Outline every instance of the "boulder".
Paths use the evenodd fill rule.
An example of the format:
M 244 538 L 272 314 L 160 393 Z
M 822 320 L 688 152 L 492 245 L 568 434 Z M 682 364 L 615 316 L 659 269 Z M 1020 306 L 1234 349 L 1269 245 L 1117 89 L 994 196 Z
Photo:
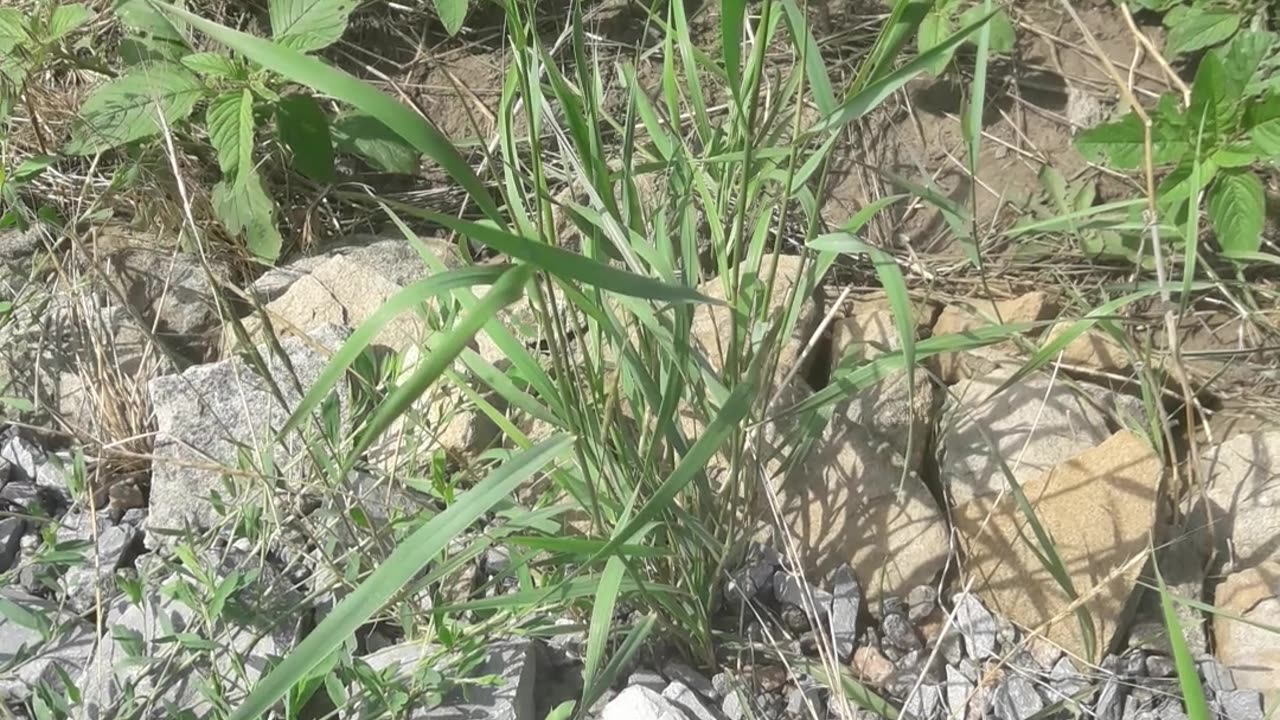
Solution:
M 1085 604 L 1092 618 L 1097 654 L 1104 651 L 1123 618 L 1146 555 L 1156 513 L 1156 499 L 1162 473 L 1162 461 L 1143 438 L 1123 430 L 1096 447 L 1075 456 L 1023 485 L 1024 494 L 1054 544 L 1078 596 L 1091 598 Z M 996 613 L 1024 627 L 1037 628 L 1047 624 L 1046 637 L 1079 657 L 1088 655 L 1075 614 L 1064 610 L 1072 602 L 1040 561 L 1034 536 L 1013 498 L 1007 495 L 996 505 L 993 498 L 981 497 L 958 507 L 953 516 L 967 553 L 966 570 L 974 576 L 974 589 Z
M 1034 291 L 1015 298 L 1000 300 L 971 300 L 968 305 L 950 304 L 943 309 L 933 327 L 933 336 L 961 334 L 992 325 L 1035 322 L 1050 319 L 1056 310 L 1054 299 L 1045 292 Z M 953 383 L 970 374 L 982 372 L 1002 354 L 1018 354 L 1017 345 L 1011 340 L 964 353 L 945 353 L 938 356 L 938 365 L 941 378 L 947 383 Z
M 248 458 L 257 458 L 270 449 L 275 469 L 290 474 L 304 473 L 313 463 L 294 461 L 305 456 L 307 436 L 315 430 L 307 424 L 269 449 L 268 444 L 301 400 L 300 388 L 304 391 L 316 381 L 328 358 L 312 347 L 312 342 L 331 351 L 345 341 L 347 330 L 333 326 L 314 329 L 308 343 L 298 337 L 281 341 L 289 366 L 264 347 L 259 349 L 284 400 L 282 405 L 266 380 L 254 373 L 247 361 L 237 357 L 211 364 L 195 366 L 179 374 L 155 378 L 149 385 L 156 422 L 149 514 L 146 523 L 148 546 L 155 548 L 171 543 L 176 532 L 211 527 L 218 519 L 209 495 L 227 492 L 222 480 L 228 473 L 239 474 L 240 447 L 249 447 Z M 346 385 L 342 382 L 334 389 L 341 409 L 346 405 Z M 256 479 L 246 489 L 272 487 Z M 350 434 L 340 427 L 340 438 Z
M 15 620 L 16 614 L 8 611 L 0 613 L 0 700 L 11 706 L 26 702 L 32 695 L 36 687 L 43 685 L 55 690 L 61 688 L 60 670 L 75 678 L 84 671 L 94 650 L 95 636 L 92 626 L 56 604 L 45 601 L 16 588 L 0 588 L 0 603 L 12 605 L 48 628 L 47 634 L 29 624 Z
M 1208 506 L 1193 514 L 1203 521 L 1212 520 L 1216 537 L 1231 540 L 1228 550 L 1237 569 L 1244 569 L 1266 562 L 1280 560 L 1280 438 L 1280 430 L 1237 435 L 1203 454 L 1204 469 L 1202 475 L 1208 485 L 1207 496 Z M 1211 516 L 1206 518 L 1203 512 L 1207 509 Z
M 1274 630 L 1268 628 L 1280 627 L 1280 563 L 1268 561 L 1228 576 L 1216 589 L 1214 604 L 1219 612 L 1212 613 L 1218 658 L 1231 672 L 1237 687 L 1260 691 L 1267 699 L 1267 713 L 1275 713 L 1280 707 L 1280 643 Z M 1265 627 L 1249 624 L 1258 623 Z
M 1053 467 L 1107 439 L 1110 435 L 1106 414 L 1062 379 L 1033 374 L 1019 380 L 997 395 L 991 396 L 1013 374 L 1013 367 L 1001 367 L 992 373 L 960 383 L 954 389 L 955 399 L 940 430 L 939 476 L 954 504 L 958 506 L 979 498 L 997 495 L 1008 484 L 1000 460 L 1020 483 L 1025 483 Z M 1099 388 L 1095 395 L 1106 396 L 1108 392 Z
M 1100 329 L 1092 328 L 1070 341 L 1061 351 L 1060 361 L 1065 365 L 1108 373 L 1129 373 L 1133 366 L 1127 350 L 1108 333 Z M 1046 337 L 1047 341 L 1055 339 L 1067 331 L 1073 323 L 1062 322 L 1056 325 L 1049 331 Z
M 848 422 L 865 425 L 877 439 L 888 443 L 901 456 L 908 459 L 908 467 L 918 472 L 921 468 L 932 425 L 936 393 L 929 374 L 924 367 L 916 367 L 909 384 L 906 371 L 895 373 L 875 384 L 856 393 L 837 407 L 836 412 L 845 416 Z M 901 345 L 893 315 L 889 310 L 872 308 L 836 322 L 832 330 L 832 356 L 835 366 L 864 363 L 888 352 L 899 350 Z
M 109 254 L 102 275 L 105 281 L 114 285 L 119 294 L 148 326 L 154 326 L 161 341 L 180 349 L 189 348 L 193 342 L 200 344 L 205 336 L 221 325 L 216 296 L 216 284 L 227 274 L 219 264 L 210 263 L 208 273 L 198 257 L 187 253 L 139 247 L 135 245 Z

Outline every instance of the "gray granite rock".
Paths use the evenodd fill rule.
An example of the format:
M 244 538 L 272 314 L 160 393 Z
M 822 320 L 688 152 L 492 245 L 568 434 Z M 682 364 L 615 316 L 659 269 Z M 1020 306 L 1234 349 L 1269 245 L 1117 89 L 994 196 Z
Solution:
M 748 550 L 742 566 L 732 574 L 726 587 L 725 596 L 730 603 L 736 604 L 745 599 L 753 599 L 770 589 L 774 575 L 782 565 L 782 560 L 779 554 L 769 546 L 753 543 Z
M 935 685 L 927 684 L 922 684 L 907 700 L 903 706 L 900 716 L 900 720 L 940 720 L 945 710 L 945 700 L 941 688 Z
M 974 679 L 965 675 L 958 667 L 948 666 L 946 670 L 945 695 L 949 718 L 965 718 L 969 699 L 975 688 Z
M 64 517 L 57 531 L 58 543 L 78 543 L 85 546 L 82 562 L 67 569 L 60 582 L 68 606 L 79 612 L 86 612 L 96 606 L 100 590 L 108 600 L 116 591 L 115 573 L 137 553 L 140 536 L 138 529 L 130 525 L 114 525 L 104 516 L 98 517 L 96 531 L 92 528 L 90 514 L 83 512 L 71 512 Z
M 708 698 L 715 699 L 718 695 L 712 681 L 699 671 L 678 660 L 671 659 L 663 663 L 662 670 L 663 675 L 672 683 L 680 683 Z
M 1128 690 L 1128 685 L 1115 675 L 1110 675 L 1104 682 L 1093 707 L 1093 717 L 1099 720 L 1121 720 L 1123 714 L 1125 696 Z
M 633 686 L 625 689 L 605 706 L 600 716 L 600 720 L 688 720 L 681 710 L 669 700 L 658 693 L 642 686 Z
M 676 706 L 681 709 L 690 720 L 721 720 L 719 712 L 711 710 L 707 705 L 705 699 L 682 682 L 674 681 L 662 692 L 662 696 L 670 701 Z
M 484 660 L 470 673 L 473 678 L 496 678 L 496 683 L 460 683 L 455 690 L 449 692 L 439 706 L 430 708 L 420 700 L 411 704 L 405 720 L 535 720 L 536 715 L 540 649 L 534 641 L 522 639 L 492 641 Z M 363 658 L 372 669 L 384 674 L 408 691 L 422 686 L 416 679 L 419 673 L 432 668 L 431 660 L 440 648 L 420 643 L 408 642 L 384 648 Z M 377 699 L 365 697 L 356 709 L 356 717 L 366 720 L 385 717 L 386 710 Z
M 1198 663 L 1199 672 L 1205 688 L 1214 693 L 1222 693 L 1237 689 L 1231 671 L 1215 659 L 1211 658 Z
M 1027 720 L 1043 709 L 1044 703 L 1034 684 L 1021 674 L 1009 674 L 997 688 L 993 700 L 996 717 L 1000 720 Z
M 908 611 L 908 619 L 914 624 L 918 625 L 930 616 L 936 610 L 938 597 L 936 588 L 930 585 L 921 585 L 911 590 L 907 597 Z
M 883 643 L 887 643 L 904 652 L 910 652 L 921 648 L 922 644 L 906 615 L 894 612 L 887 614 L 883 617 L 881 624 Z
M 60 687 L 60 669 L 74 679 L 84 671 L 94 650 L 95 636 L 92 626 L 54 604 L 28 594 L 16 588 L 0 588 L 0 601 L 47 628 L 47 636 L 34 627 L 18 622 L 12 612 L 0 613 L 0 700 L 9 703 L 22 703 L 29 699 L 37 686 L 46 685 L 56 689 Z
M 820 619 L 825 619 L 825 615 L 831 607 L 832 595 L 827 592 L 813 587 L 804 581 L 801 577 L 785 571 L 778 571 L 773 578 L 773 585 L 775 597 L 780 604 L 798 607 L 808 613 L 817 610 Z
M 994 617 L 985 607 L 977 596 L 971 593 L 960 593 L 953 600 L 954 624 L 964 638 L 968 657 L 982 659 L 995 655 L 997 635 L 999 631 L 999 625 Z
M 1253 690 L 1233 690 L 1215 694 L 1213 700 L 1222 718 L 1232 720 L 1264 720 L 1265 716 L 1262 694 Z
M 826 716 L 827 702 L 827 692 L 826 688 L 817 683 L 810 681 L 802 681 L 795 686 L 789 689 L 786 696 L 787 700 L 786 712 L 790 718 L 820 718 Z
M 26 529 L 26 523 L 24 519 L 19 517 L 5 517 L 0 519 L 0 572 L 6 572 L 12 567 L 18 555 L 21 545 L 21 541 Z
M 1161 655 L 1151 655 L 1146 657 L 1145 662 L 1145 669 L 1148 676 L 1154 678 L 1160 678 L 1173 677 L 1176 673 L 1176 668 L 1174 662 L 1171 658 Z
M 209 498 L 213 492 L 223 492 L 223 473 L 218 466 L 237 471 L 241 446 L 248 446 L 250 458 L 270 450 L 275 468 L 289 468 L 289 472 L 300 473 L 313 463 L 295 461 L 305 456 L 307 428 L 300 429 L 270 448 L 270 441 L 302 398 L 284 363 L 263 348 L 271 373 L 285 400 L 281 405 L 266 381 L 256 375 L 242 358 L 236 357 L 216 363 L 192 367 L 180 374 L 154 378 L 149 387 L 157 424 L 149 512 L 145 525 L 147 545 L 153 548 L 166 547 L 188 528 L 205 529 L 218 522 L 218 516 Z M 314 384 L 328 359 L 298 338 L 288 338 L 280 343 L 303 390 Z M 321 346 L 335 349 L 347 338 L 347 330 L 330 325 L 313 330 L 311 335 Z M 344 382 L 334 389 L 341 403 L 346 393 Z M 250 487 L 273 486 L 257 479 Z
M 638 670 L 630 675 L 626 681 L 625 686 L 640 686 L 645 687 L 660 693 L 665 689 L 669 683 L 660 673 L 650 670 Z
M 836 653 L 841 661 L 847 661 L 853 652 L 857 637 L 857 622 L 862 602 L 861 589 L 852 569 L 847 565 L 838 569 L 834 575 L 830 616 L 830 626 Z

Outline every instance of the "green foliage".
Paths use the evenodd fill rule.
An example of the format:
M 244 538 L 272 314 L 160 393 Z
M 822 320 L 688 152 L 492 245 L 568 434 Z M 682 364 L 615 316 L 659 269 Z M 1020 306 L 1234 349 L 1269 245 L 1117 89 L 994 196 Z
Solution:
M 1280 91 L 1260 76 L 1268 72 L 1265 55 L 1277 38 L 1273 33 L 1246 32 L 1237 34 L 1227 44 L 1209 51 L 1201 62 L 1191 87 L 1190 106 L 1183 108 L 1172 95 L 1163 96 L 1148 114 L 1151 119 L 1151 160 L 1154 166 L 1173 167 L 1157 187 L 1157 204 L 1162 216 L 1178 226 L 1193 206 L 1198 211 L 1201 198 L 1189 188 L 1193 169 L 1197 170 L 1198 189 L 1203 189 L 1210 221 L 1224 255 L 1245 258 L 1259 250 L 1266 209 L 1262 183 L 1252 166 L 1275 161 L 1280 155 Z M 1119 120 L 1087 130 L 1077 137 L 1076 146 L 1088 159 L 1122 170 L 1137 170 L 1145 166 L 1144 127 L 1136 113 L 1131 112 Z
M 1135 0 L 1131 4 L 1143 9 L 1163 14 L 1162 21 L 1167 30 L 1164 52 L 1171 59 L 1221 45 L 1235 36 L 1243 28 L 1253 25 L 1253 18 L 1263 19 L 1268 11 L 1266 3 L 1261 0 Z
M 463 25 L 468 9 L 468 0 L 433 0 L 433 4 L 439 17 L 447 32 L 451 35 L 456 35 Z
M 960 11 L 964 4 L 961 0 L 937 0 L 923 17 L 917 32 L 917 51 L 923 54 L 935 48 L 954 33 L 957 28 L 973 24 L 985 15 L 982 4 L 978 3 Z M 1008 55 L 1015 48 L 1016 38 L 1013 25 L 1005 10 L 999 9 L 992 17 L 989 24 L 989 52 L 998 55 Z M 953 59 L 955 50 L 951 49 L 945 52 L 930 64 L 929 71 L 935 75 L 941 74 Z M 967 42 L 976 45 L 976 38 L 969 38 Z
M 64 53 L 68 39 L 91 19 L 92 13 L 85 4 L 44 2 L 38 5 L 33 13 L 7 7 L 0 7 L 0 125 L 5 121 L 15 101 L 22 93 L 29 75 L 54 57 Z

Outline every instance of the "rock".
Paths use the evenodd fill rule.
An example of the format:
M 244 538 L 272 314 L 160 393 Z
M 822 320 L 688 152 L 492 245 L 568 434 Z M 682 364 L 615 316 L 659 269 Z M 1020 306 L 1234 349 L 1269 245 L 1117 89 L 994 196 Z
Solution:
M 1068 699 L 1079 699 L 1084 690 L 1089 687 L 1090 683 L 1089 679 L 1080 673 L 1069 657 L 1061 657 L 1049 673 L 1049 683 L 1052 691 L 1049 696 L 1051 702 L 1056 702 Z
M 937 602 L 938 596 L 937 591 L 932 585 L 921 585 L 911 590 L 907 597 L 908 611 L 908 619 L 914 624 L 921 624 L 934 613 L 937 608 Z
M 771 589 L 774 575 L 782 565 L 782 560 L 778 553 L 770 547 L 756 543 L 752 543 L 743 562 L 743 566 L 732 574 L 727 584 L 725 594 L 726 599 L 736 605 L 746 600 L 755 599 L 767 589 Z
M 1063 655 L 1062 649 L 1051 642 L 1039 636 L 1032 636 L 1027 639 L 1026 648 L 1038 669 L 1049 672 Z
M 779 571 L 774 576 L 773 583 L 775 598 L 782 605 L 796 607 L 811 615 L 816 613 L 817 617 L 810 620 L 815 624 L 827 619 L 833 598 L 831 594 L 810 585 L 801 577 L 785 571 Z
M 1120 680 L 1116 675 L 1110 675 L 1104 683 L 1101 691 L 1093 708 L 1093 717 L 1099 720 L 1121 720 L 1123 713 L 1125 696 L 1128 691 L 1128 685 Z
M 38 466 L 44 462 L 44 452 L 18 435 L 13 435 L 6 440 L 0 450 L 0 460 L 4 460 L 7 471 L 5 481 L 25 482 L 32 483 L 36 482 L 38 473 Z
M 1048 376 L 1034 375 L 1021 379 L 996 396 L 990 397 L 1013 373 L 1013 367 L 1002 367 L 994 372 L 957 385 L 954 391 L 958 400 L 949 411 L 940 433 L 942 454 L 938 474 L 957 508 L 975 499 L 996 495 L 1008 485 L 1000 460 L 1021 485 L 1059 464 L 1107 439 L 1109 435 L 1106 416 L 1062 379 L 1052 380 Z M 1098 390 L 1100 396 L 1108 391 Z
M 1122 617 L 1143 563 L 1129 562 L 1144 555 L 1155 519 L 1157 494 L 1163 469 L 1161 460 L 1142 438 L 1123 430 L 1094 449 L 1086 451 L 1022 486 L 1044 529 L 1050 534 L 1078 595 L 1091 598 L 1086 604 L 1093 619 L 1098 651 L 1107 646 Z M 1063 610 L 1072 602 L 1042 564 L 1022 528 L 1027 521 L 1010 496 L 993 509 L 989 499 L 978 499 L 960 507 L 954 514 L 957 528 L 967 543 L 968 568 L 977 578 L 975 589 L 1002 617 L 1030 629 L 1048 624 L 1044 637 L 1081 657 L 1088 654 L 1074 613 Z M 1080 522 L 1081 517 L 1106 517 L 1108 522 Z M 982 526 L 990 511 L 991 522 Z
M 405 286 L 434 272 L 424 262 L 414 245 L 400 238 L 383 239 L 365 236 L 356 236 L 320 255 L 303 257 L 268 271 L 252 284 L 252 289 L 268 302 L 282 295 L 299 279 L 309 274 L 326 261 L 335 257 L 341 257 L 360 264 L 397 285 Z M 453 244 L 433 238 L 419 238 L 419 244 L 448 270 L 463 266 L 463 261 Z
M 536 689 L 538 682 L 540 648 L 531 640 L 513 639 L 489 643 L 487 657 L 469 674 L 474 678 L 497 678 L 496 684 L 480 683 L 461 684 L 447 695 L 440 706 L 428 710 L 424 707 L 411 712 L 408 720 L 459 720 L 474 718 L 478 720 L 536 720 Z M 419 643 L 407 643 L 383 649 L 366 660 L 375 669 L 395 668 L 391 674 L 411 688 L 417 684 L 413 677 L 429 654 L 428 648 Z M 381 712 L 374 711 L 366 717 L 372 718 L 385 716 L 385 707 Z
M 287 654 L 296 639 L 296 628 L 286 621 L 278 624 L 255 615 L 253 624 L 222 626 L 212 638 L 197 613 L 181 603 L 152 594 L 144 595 L 142 604 L 134 605 L 124 598 L 112 604 L 104 623 L 105 633 L 78 684 L 82 692 L 82 717 L 88 720 L 103 720 L 127 709 L 126 697 L 146 698 L 155 693 L 151 701 L 170 706 L 173 712 L 188 711 L 199 717 L 213 709 L 201 691 L 216 675 L 225 700 L 233 706 L 245 697 L 269 663 Z M 185 632 L 215 643 L 215 649 L 207 651 L 191 650 L 173 643 L 172 634 Z M 139 651 L 143 657 L 167 657 L 176 652 L 186 663 L 181 673 L 173 673 L 168 662 L 145 664 L 130 661 Z
M 742 690 L 738 690 L 726 695 L 721 705 L 721 713 L 729 720 L 742 720 L 747 714 L 748 710 L 747 703 L 745 703 L 741 694 Z
M 1068 84 L 1067 91 L 1066 115 L 1072 134 L 1091 128 L 1105 121 L 1107 115 L 1107 111 L 1097 97 L 1085 90 L 1073 84 Z
M 1120 374 L 1131 372 L 1132 363 L 1125 348 L 1104 331 L 1097 329 L 1090 329 L 1067 343 L 1061 350 L 1060 362 L 1064 365 L 1104 372 Z M 1056 339 L 1070 328 L 1073 323 L 1059 323 L 1049 331 L 1046 342 Z
M 1203 475 L 1208 485 L 1207 494 L 1215 533 L 1218 537 L 1229 538 L 1236 569 L 1244 569 L 1272 560 L 1280 560 L 1280 440 L 1280 430 L 1238 435 L 1205 454 Z
M 1216 589 L 1214 605 L 1219 612 L 1213 613 L 1214 636 L 1217 642 L 1217 657 L 1231 672 L 1227 674 L 1201 666 L 1206 682 L 1221 694 L 1237 688 L 1260 691 L 1268 700 L 1267 713 L 1275 712 L 1280 703 L 1277 693 L 1280 688 L 1280 646 L 1274 632 L 1248 623 L 1259 623 L 1266 627 L 1280 626 L 1280 563 L 1266 562 L 1247 570 L 1229 575 Z M 1235 621 L 1235 617 L 1243 618 L 1246 622 Z
M 958 669 L 949 665 L 946 669 L 945 697 L 948 710 L 948 716 L 954 718 L 964 718 L 969 700 L 974 691 L 975 685 L 973 680 L 967 677 Z
M 1232 672 L 1216 659 L 1210 658 L 1198 663 L 1199 673 L 1205 688 L 1213 693 L 1217 693 L 1235 690 L 1236 686 Z
M 922 645 L 912 626 L 904 614 L 896 613 L 889 613 L 884 616 L 881 624 L 884 641 L 904 652 L 909 652 L 920 649 Z
M 865 426 L 876 439 L 893 447 L 898 455 L 907 459 L 907 466 L 914 471 L 920 471 L 931 430 L 936 393 L 928 373 L 922 368 L 917 368 L 909 385 L 906 372 L 895 374 L 856 393 L 836 409 L 836 413 L 844 416 L 848 422 Z M 855 316 L 836 322 L 832 328 L 832 358 L 835 363 L 863 363 L 885 353 L 901 349 L 901 343 L 892 312 L 882 309 L 869 309 Z
M 920 685 L 916 692 L 910 696 L 904 705 L 899 716 L 901 720 L 939 720 L 944 707 L 945 701 L 941 689 L 935 685 Z
M 1208 557 L 1203 526 L 1197 518 L 1186 518 L 1183 527 L 1171 529 L 1168 534 L 1170 541 L 1157 544 L 1155 560 L 1171 596 L 1173 609 L 1188 649 L 1196 656 L 1206 653 L 1209 649 L 1204 614 L 1198 609 L 1180 601 L 1204 602 L 1205 561 Z M 1172 653 L 1160 595 L 1153 588 L 1159 585 L 1153 573 L 1145 569 L 1140 584 L 1147 588 L 1139 602 L 1133 625 L 1129 632 L 1129 647 L 1167 655 Z
M 26 529 L 26 523 L 24 519 L 19 517 L 2 517 L 0 521 L 0 573 L 7 572 L 13 565 L 19 552 L 22 538 Z
M 13 227 L 6 228 L 0 231 L 0 263 L 9 264 L 30 257 L 48 245 L 52 245 L 54 239 L 48 230 L 41 226 L 34 226 L 25 230 Z
M 813 273 L 814 264 L 799 256 L 776 256 L 777 262 L 770 269 L 770 262 L 775 256 L 769 255 L 762 262 L 758 285 L 738 288 L 739 297 L 733 300 L 740 302 L 756 293 L 765 292 L 767 280 L 773 275 L 772 295 L 765 301 L 762 317 L 771 322 L 788 309 L 789 296 Z M 733 301 L 726 306 L 701 303 L 695 307 L 690 336 L 693 346 L 706 356 L 713 373 L 721 373 L 725 365 L 725 353 L 730 345 L 733 332 Z M 781 342 L 776 369 L 776 378 L 781 379 L 795 366 L 803 348 L 810 338 L 820 318 L 820 310 L 812 295 L 801 302 L 794 330 L 786 340 Z M 712 299 L 725 300 L 726 286 L 720 277 L 699 284 L 698 291 Z M 812 287 L 816 287 L 821 278 L 812 278 Z M 802 370 L 796 376 L 805 377 Z
M 788 690 L 786 710 L 789 717 L 794 718 L 820 718 L 825 716 L 827 704 L 827 692 L 825 688 L 814 682 L 803 682 Z
M 1032 682 L 1021 675 L 1015 673 L 1007 675 L 1005 681 L 998 686 L 993 699 L 996 717 L 1002 720 L 1027 720 L 1043 709 L 1044 703 Z
M 993 617 L 977 596 L 971 593 L 962 593 L 953 598 L 954 624 L 964 639 L 967 656 L 979 660 L 995 656 L 998 625 Z
M 255 374 L 243 359 L 236 357 L 216 363 L 192 367 L 181 374 L 156 378 L 149 384 L 157 431 L 155 442 L 149 513 L 146 523 L 146 542 L 153 549 L 172 542 L 175 534 L 189 527 L 200 529 L 211 527 L 218 517 L 208 498 L 212 492 L 223 492 L 223 472 L 216 465 L 238 471 L 239 445 L 243 444 L 262 452 L 262 442 L 273 437 L 302 398 L 283 363 L 263 348 L 262 354 L 286 402 L 279 403 L 267 382 Z M 328 360 L 300 338 L 283 339 L 282 346 L 301 388 L 310 388 Z M 306 454 L 305 427 L 291 434 L 272 450 L 275 467 L 302 473 L 311 463 L 293 463 Z M 346 339 L 347 331 L 327 325 L 313 331 L 314 341 L 332 350 Z M 341 407 L 345 404 L 345 382 L 334 388 Z
M 1236 690 L 1216 694 L 1213 701 L 1218 706 L 1221 717 L 1233 720 L 1264 720 L 1266 716 L 1263 709 L 1263 698 L 1261 694 L 1253 690 Z
M 660 673 L 649 670 L 641 670 L 631 674 L 626 681 L 626 686 L 641 686 L 660 693 L 666 688 L 668 682 Z
M 625 689 L 605 706 L 600 716 L 600 720 L 688 720 L 684 714 L 669 700 L 658 693 L 642 686 L 633 686 Z
M 989 325 L 1023 323 L 1045 320 L 1051 317 L 1056 309 L 1053 301 L 1045 292 L 1029 292 L 1016 298 L 995 301 L 971 300 L 972 305 L 967 307 L 956 304 L 945 306 L 933 327 L 933 337 L 970 332 Z M 939 371 L 944 382 L 950 384 L 959 380 L 971 369 L 981 369 L 1001 352 L 1017 354 L 1017 346 L 1009 341 L 968 353 L 946 353 L 939 356 Z
M 0 499 L 11 507 L 30 514 L 51 516 L 67 504 L 67 498 L 47 488 L 31 482 L 8 482 L 0 491 Z
M 674 681 L 663 691 L 662 696 L 684 711 L 689 720 L 719 720 L 718 713 L 714 713 L 706 707 L 701 697 L 687 686 L 679 681 Z
M 662 672 L 669 681 L 681 684 L 708 698 L 717 698 L 718 694 L 711 680 L 697 670 L 684 663 L 677 660 L 669 660 L 662 665 Z
M 120 295 L 147 326 L 154 326 L 161 341 L 195 355 L 203 355 L 202 345 L 205 336 L 221 325 L 216 298 L 216 288 L 198 257 L 187 253 L 153 250 L 135 245 L 108 255 L 103 280 L 116 286 Z M 210 263 L 215 282 L 220 282 L 225 275 L 225 268 Z
M 894 665 L 877 649 L 867 644 L 856 648 L 853 653 L 852 668 L 855 679 L 876 686 L 883 686 L 888 681 L 895 671 Z
M 36 687 L 43 685 L 55 690 L 62 688 L 60 670 L 75 678 L 83 672 L 94 649 L 95 636 L 92 626 L 53 604 L 11 587 L 0 588 L 0 601 L 11 604 L 48 624 L 48 636 L 39 630 L 15 621 L 10 612 L 0 613 L 0 699 L 11 706 L 24 703 L 31 697 Z
M 1145 658 L 1145 667 L 1146 673 L 1149 677 L 1160 678 L 1173 677 L 1176 673 L 1176 667 L 1173 660 L 1168 657 L 1160 655 L 1150 655 Z
M 903 472 L 902 459 L 894 456 L 890 448 L 874 440 L 867 429 L 835 414 L 806 457 L 775 485 L 775 495 L 783 518 L 797 542 L 801 561 L 816 572 L 815 578 L 827 578 L 844 564 L 852 566 L 868 601 L 875 602 L 885 594 L 904 595 L 914 586 L 930 583 L 945 567 L 951 549 L 946 521 L 925 484 L 916 474 Z
M 137 551 L 139 531 L 131 525 L 113 525 L 104 517 L 98 517 L 96 533 L 90 526 L 90 518 L 83 511 L 66 514 L 57 532 L 58 543 L 83 543 L 86 547 L 82 562 L 68 568 L 61 581 L 67 605 L 78 612 L 87 612 L 96 606 L 99 589 L 108 600 L 116 591 L 115 576 L 116 570 L 126 565 Z
M 857 622 L 862 602 L 861 589 L 852 569 L 846 565 L 837 570 L 833 578 L 833 586 L 830 616 L 830 626 L 836 653 L 841 662 L 848 661 L 853 651 L 857 637 Z

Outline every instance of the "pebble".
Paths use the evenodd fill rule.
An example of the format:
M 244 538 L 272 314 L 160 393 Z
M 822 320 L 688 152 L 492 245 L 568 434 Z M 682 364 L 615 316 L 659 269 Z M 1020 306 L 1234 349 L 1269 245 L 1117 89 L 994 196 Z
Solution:
M 744 598 L 750 600 L 756 598 L 769 588 L 775 574 L 783 563 L 780 555 L 771 547 L 753 543 L 748 550 L 743 567 L 733 573 L 726 589 L 726 597 L 731 603 L 740 604 Z
M 1161 655 L 1151 655 L 1146 658 L 1145 662 L 1147 675 L 1154 678 L 1160 678 L 1173 677 L 1176 673 L 1176 666 L 1171 658 Z
M 905 703 L 899 716 L 900 720 L 935 720 L 942 710 L 944 701 L 942 693 L 939 687 L 934 685 L 921 685 L 913 695 Z
M 945 694 L 950 717 L 957 718 L 964 718 L 968 701 L 975 687 L 973 680 L 956 667 L 948 666 L 946 672 Z
M 907 597 L 908 611 L 908 617 L 913 624 L 919 625 L 936 610 L 938 596 L 937 591 L 932 585 L 922 585 L 911 590 Z
M 852 569 L 848 565 L 844 565 L 835 572 L 833 579 L 833 595 L 830 607 L 830 626 L 836 653 L 842 662 L 846 662 L 850 657 L 856 644 L 857 632 L 857 621 L 862 602 L 861 588 Z
M 659 693 L 666 689 L 668 682 L 661 674 L 651 670 L 638 670 L 630 675 L 626 682 L 626 686 L 636 686 L 645 687 Z
M 21 548 L 21 543 L 26 527 L 25 519 L 18 517 L 6 517 L 0 520 L 0 572 L 6 572 L 12 567 Z
M 713 699 L 719 697 L 710 679 L 697 670 L 682 662 L 675 660 L 669 660 L 662 666 L 662 672 L 668 680 L 674 683 L 679 682 L 706 697 Z
M 1264 720 L 1265 716 L 1261 694 L 1252 690 L 1234 690 L 1216 694 L 1214 700 L 1220 709 L 1220 715 L 1231 720 Z
M 895 670 L 894 665 L 880 652 L 872 646 L 860 646 L 853 652 L 852 666 L 855 678 L 873 685 L 883 686 L 893 674 Z
M 1044 703 L 1032 682 L 1020 674 L 1010 674 L 996 690 L 993 701 L 996 717 L 1002 720 L 1027 720 L 1043 709 Z
M 996 640 L 999 626 L 992 614 L 984 607 L 975 594 L 963 593 L 956 596 L 953 603 L 955 618 L 955 625 L 964 637 L 969 658 L 982 659 L 994 656 L 996 651 Z
M 776 600 L 781 604 L 799 607 L 807 613 L 812 609 L 818 612 L 820 618 L 825 616 L 831 607 L 832 595 L 825 591 L 814 588 L 806 583 L 799 577 L 785 571 L 779 571 L 774 574 L 773 585 Z
M 799 718 L 823 717 L 826 713 L 826 692 L 824 687 L 810 681 L 804 682 L 790 689 L 787 694 L 787 705 L 786 709 L 789 716 Z
M 885 642 L 900 650 L 907 652 L 921 649 L 922 645 L 911 624 L 905 614 L 892 613 L 886 615 L 883 619 L 881 625 Z
M 1111 675 L 1105 682 L 1093 709 L 1093 717 L 1097 720 L 1121 720 L 1124 707 L 1124 696 L 1126 685 L 1122 683 L 1117 676 Z
M 704 704 L 702 698 L 695 692 L 682 682 L 674 681 L 662 692 L 662 696 L 681 709 L 690 720 L 720 720 Z
M 1214 658 L 1199 662 L 1199 671 L 1204 683 L 1205 688 L 1215 693 L 1221 693 L 1236 689 L 1236 685 L 1230 671 Z

